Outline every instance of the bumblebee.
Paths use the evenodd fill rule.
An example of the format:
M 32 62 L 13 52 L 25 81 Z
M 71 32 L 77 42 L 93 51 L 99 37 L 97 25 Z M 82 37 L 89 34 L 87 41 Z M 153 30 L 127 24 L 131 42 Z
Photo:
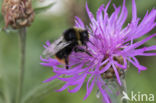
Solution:
M 47 57 L 55 56 L 57 60 L 61 63 L 65 64 L 66 65 L 66 69 L 69 69 L 68 63 L 69 65 L 68 59 L 69 55 L 74 51 L 75 52 L 84 52 L 88 54 L 90 56 L 92 55 L 87 51 L 87 42 L 89 42 L 89 35 L 87 30 L 85 30 L 78 28 L 72 27 L 74 28 L 70 28 L 65 31 L 60 38 L 53 42 L 43 53 L 43 55 L 45 55 Z M 86 49 L 82 48 L 79 47 L 81 46 L 85 46 L 86 48 Z

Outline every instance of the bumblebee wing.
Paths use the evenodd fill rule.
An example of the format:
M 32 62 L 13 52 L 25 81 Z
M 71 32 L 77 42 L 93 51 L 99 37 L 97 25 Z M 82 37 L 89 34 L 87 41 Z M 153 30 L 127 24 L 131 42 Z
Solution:
M 55 41 L 47 48 L 43 51 L 43 55 L 45 55 L 47 57 L 53 56 L 54 55 L 59 51 L 70 44 L 70 42 L 66 42 L 63 37 L 62 35 L 60 38 Z

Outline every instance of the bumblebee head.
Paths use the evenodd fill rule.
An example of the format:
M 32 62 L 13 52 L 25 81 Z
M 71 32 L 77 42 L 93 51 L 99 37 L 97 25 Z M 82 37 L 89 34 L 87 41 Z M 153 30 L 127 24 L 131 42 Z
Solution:
M 82 45 L 86 45 L 86 44 L 89 40 L 89 35 L 87 30 L 84 30 L 80 32 L 80 40 L 82 43 Z

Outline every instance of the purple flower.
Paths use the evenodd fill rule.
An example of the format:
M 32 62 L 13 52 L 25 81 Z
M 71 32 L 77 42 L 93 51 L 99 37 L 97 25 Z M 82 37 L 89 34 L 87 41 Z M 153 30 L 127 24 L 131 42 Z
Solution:
M 125 70 L 129 61 L 132 64 L 137 68 L 139 72 L 146 69 L 146 67 L 142 66 L 137 59 L 136 56 L 155 56 L 156 52 L 149 52 L 156 50 L 156 45 L 151 46 L 147 47 L 139 47 L 152 38 L 156 36 L 156 32 L 140 41 L 133 41 L 143 36 L 153 29 L 156 25 L 156 9 L 151 10 L 151 13 L 147 12 L 142 21 L 137 17 L 137 12 L 136 7 L 135 0 L 132 0 L 132 19 L 130 23 L 125 27 L 122 26 L 126 20 L 128 13 L 127 9 L 125 6 L 125 0 L 123 0 L 123 4 L 122 7 L 116 7 L 114 4 L 114 11 L 109 17 L 107 10 L 110 4 L 110 0 L 105 7 L 102 4 L 98 10 L 97 9 L 96 19 L 89 9 L 86 3 L 86 9 L 91 22 L 89 26 L 85 26 L 81 19 L 77 17 L 75 21 L 76 23 L 76 27 L 88 30 L 90 35 L 90 40 L 92 43 L 88 42 L 88 50 L 92 56 L 90 56 L 85 53 L 78 53 L 72 52 L 69 58 L 69 63 L 70 69 L 66 70 L 64 66 L 61 67 L 62 64 L 55 59 L 51 58 L 46 59 L 40 58 L 45 63 L 40 63 L 45 66 L 53 67 L 53 71 L 56 75 L 44 81 L 44 82 L 48 82 L 53 80 L 58 79 L 65 82 L 62 88 L 56 91 L 62 91 L 66 89 L 71 93 L 79 91 L 79 90 L 87 78 L 86 90 L 87 88 L 85 99 L 89 96 L 95 84 L 100 91 L 103 97 L 103 100 L 107 103 L 111 102 L 106 90 L 102 87 L 107 87 L 103 78 L 102 75 L 103 74 L 112 68 L 119 84 L 122 85 L 118 68 Z M 46 48 L 51 44 L 47 41 L 47 46 L 44 47 Z M 70 86 L 75 86 L 73 89 L 69 89 Z M 120 61 L 114 58 L 122 58 Z

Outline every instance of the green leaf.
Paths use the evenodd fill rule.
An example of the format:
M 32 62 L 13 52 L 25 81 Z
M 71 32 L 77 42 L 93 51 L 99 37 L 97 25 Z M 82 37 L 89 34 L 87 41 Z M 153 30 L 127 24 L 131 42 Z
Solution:
M 43 12 L 44 12 L 53 6 L 55 3 L 50 3 L 49 5 L 37 8 L 34 9 L 35 14 L 37 14 Z
M 5 74 L 6 74 L 3 69 L 1 65 L 0 68 L 0 73 L 1 71 L 0 78 L 0 103 L 7 103 L 11 103 L 11 94 L 9 89 L 9 85 L 8 87 L 7 83 L 9 81 Z M 2 101 L 3 101 L 4 102 L 2 102 Z
M 0 103 L 5 103 L 4 102 L 4 91 L 3 89 L 4 89 L 3 85 L 2 74 L 0 72 Z M 1 71 L 2 71 L 2 70 L 1 69 Z M 3 101 L 3 102 L 2 102 L 2 101 Z

